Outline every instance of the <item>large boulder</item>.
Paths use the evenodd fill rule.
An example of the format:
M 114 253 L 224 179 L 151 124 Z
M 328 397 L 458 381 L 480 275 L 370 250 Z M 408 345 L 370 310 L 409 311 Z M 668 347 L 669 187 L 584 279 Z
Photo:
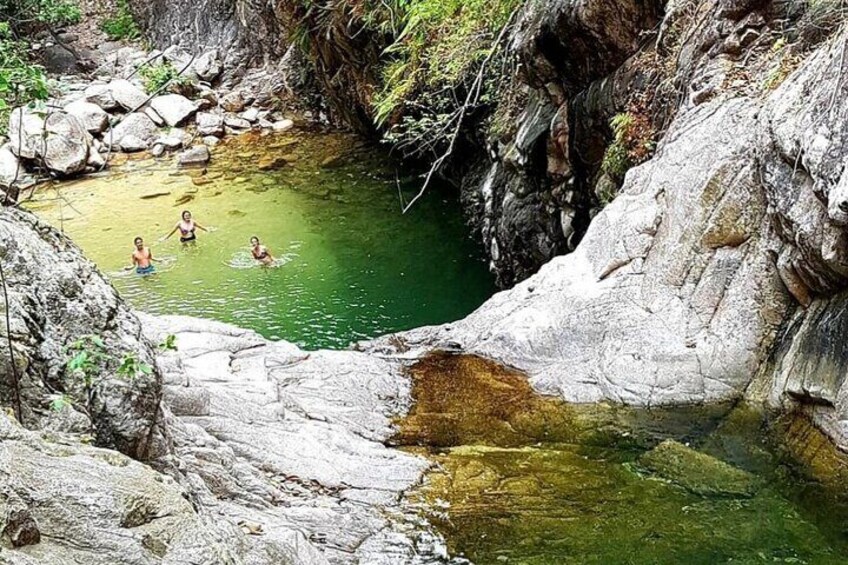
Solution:
M 63 410 L 75 413 L 86 422 L 99 445 L 116 449 L 134 457 L 143 458 L 162 451 L 156 426 L 159 412 L 160 383 L 158 373 L 139 374 L 130 379 L 117 374 L 117 365 L 129 354 L 140 362 L 156 367 L 152 347 L 141 335 L 140 323 L 98 271 L 65 236 L 24 211 L 0 207 L 0 253 L 8 291 L 10 328 L 0 321 L 0 336 L 5 342 L 11 334 L 15 370 L 0 381 L 0 399 L 4 405 L 15 407 L 20 396 L 20 418 L 27 427 L 48 427 L 63 429 L 64 425 L 49 408 L 52 394 L 68 394 L 72 403 Z M 104 356 L 97 369 L 89 373 L 97 383 L 91 390 L 85 390 L 85 380 L 68 366 L 67 362 L 78 350 L 71 347 L 85 336 L 95 336 L 102 346 L 87 342 L 82 347 L 95 348 Z M 5 347 L 0 352 L 0 366 L 10 368 L 9 349 Z
M 64 111 L 80 120 L 89 133 L 98 134 L 104 131 L 108 126 L 109 121 L 109 116 L 101 107 L 94 103 L 83 100 L 79 100 L 69 104 L 64 107 Z
M 113 79 L 108 86 L 113 98 L 119 106 L 128 111 L 133 111 L 138 109 L 144 104 L 148 97 L 141 88 L 125 79 Z
M 81 121 L 74 116 L 63 112 L 50 112 L 44 117 L 19 107 L 13 111 L 10 118 L 9 137 L 12 151 L 20 157 L 38 161 L 49 169 L 63 175 L 75 174 L 84 170 L 88 161 L 89 147 L 89 135 Z
M 133 148 L 130 150 L 142 150 L 147 148 L 156 138 L 158 134 L 158 129 L 155 123 L 146 114 L 137 112 L 125 116 L 118 125 L 112 129 L 111 134 L 108 131 L 104 136 L 104 141 L 108 143 L 110 142 L 124 148 Z
M 10 113 L 8 131 L 9 145 L 13 153 L 20 158 L 29 159 L 35 159 L 38 155 L 35 147 L 33 143 L 36 139 L 40 139 L 44 134 L 44 117 L 28 109 L 21 107 L 15 109 Z
M 204 53 L 197 58 L 192 65 L 194 72 L 201 81 L 211 82 L 221 74 L 223 67 L 217 52 L 218 51 L 212 50 Z
M 195 105 L 189 100 L 183 96 L 176 94 L 166 94 L 154 98 L 150 101 L 150 105 L 157 114 L 162 117 L 166 124 L 171 127 L 175 127 L 183 124 L 196 113 L 197 109 Z
M 93 84 L 85 89 L 84 94 L 85 100 L 94 104 L 107 111 L 111 111 L 117 109 L 119 106 L 113 95 L 112 91 L 108 84 Z
M 10 187 L 12 183 L 21 178 L 24 174 L 24 170 L 19 160 L 12 151 L 10 144 L 6 144 L 0 147 L 0 189 L 4 189 Z M 2 195 L 0 195 L 0 200 L 2 200 Z

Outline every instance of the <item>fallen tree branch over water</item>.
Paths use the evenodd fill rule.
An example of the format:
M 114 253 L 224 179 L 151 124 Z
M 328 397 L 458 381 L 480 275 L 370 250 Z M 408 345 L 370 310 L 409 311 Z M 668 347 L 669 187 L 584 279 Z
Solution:
M 488 65 L 499 50 L 506 35 L 520 9 L 518 6 L 513 11 L 495 39 L 489 52 L 482 62 L 464 102 L 451 116 L 445 124 L 444 129 L 448 128 L 455 122 L 448 147 L 432 164 L 418 193 L 406 204 L 402 203 L 402 214 L 407 213 L 416 202 L 423 196 L 430 184 L 434 175 L 438 172 L 444 163 L 453 153 L 458 138 L 461 132 L 464 120 L 469 108 L 475 107 L 479 101 L 483 90 L 484 76 Z

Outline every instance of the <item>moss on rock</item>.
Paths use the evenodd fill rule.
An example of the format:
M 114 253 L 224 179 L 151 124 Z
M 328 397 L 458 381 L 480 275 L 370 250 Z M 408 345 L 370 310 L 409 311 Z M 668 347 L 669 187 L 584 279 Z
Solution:
M 650 451 L 644 454 L 639 460 L 640 464 L 655 475 L 672 482 L 694 493 L 707 496 L 752 497 L 757 489 L 757 481 L 755 476 L 745 471 L 732 466 L 718 459 L 690 448 L 674 440 L 666 440 Z

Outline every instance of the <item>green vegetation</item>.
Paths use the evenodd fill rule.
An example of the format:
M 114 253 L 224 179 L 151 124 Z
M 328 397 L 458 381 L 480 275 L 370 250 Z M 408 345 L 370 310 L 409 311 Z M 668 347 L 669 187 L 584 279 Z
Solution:
M 118 0 L 117 7 L 117 12 L 115 16 L 105 19 L 101 24 L 101 30 L 112 40 L 133 40 L 137 39 L 141 36 L 141 32 L 134 19 L 126 0 Z
M 163 342 L 159 344 L 158 348 L 168 351 L 175 351 L 178 349 L 176 341 L 176 336 L 172 334 L 168 334 L 163 341 Z
M 654 131 L 648 119 L 640 113 L 632 112 L 626 112 L 615 115 L 610 122 L 610 126 L 613 132 L 613 141 L 607 148 L 602 161 L 601 167 L 602 171 L 617 181 L 621 181 L 630 168 L 647 160 L 652 154 L 655 148 Z
M 11 27 L 18 31 L 38 31 L 47 26 L 52 27 L 73 24 L 80 21 L 81 13 L 77 4 L 69 0 L 0 0 L 0 20 L 9 23 Z
M 50 30 L 54 27 L 78 22 L 80 18 L 80 10 L 75 3 L 64 0 L 0 0 L 0 136 L 7 131 L 9 113 L 15 106 L 31 104 L 45 100 L 48 96 L 48 87 L 43 67 L 31 63 L 27 55 L 28 41 L 21 39 L 39 31 Z
M 377 90 L 372 100 L 377 124 L 388 127 L 388 138 L 401 146 L 423 146 L 434 152 L 443 144 L 469 91 L 477 91 L 476 78 L 483 61 L 492 60 L 469 110 L 491 104 L 490 94 L 495 91 L 494 85 L 505 79 L 499 46 L 496 41 L 502 28 L 509 23 L 511 16 L 523 0 L 388 0 L 373 4 L 363 17 L 366 27 L 392 38 L 392 43 L 384 52 L 385 61 Z
M 189 82 L 188 78 L 179 75 L 179 71 L 169 62 L 163 62 L 163 63 L 147 65 L 140 70 L 139 74 L 148 93 L 152 93 L 157 91 L 169 83 L 178 86 Z
M 67 359 L 65 365 L 65 375 L 71 379 L 68 383 L 69 391 L 52 394 L 50 405 L 53 410 L 60 411 L 70 405 L 89 416 L 94 406 L 95 394 L 101 383 L 111 375 L 131 381 L 153 372 L 152 366 L 140 360 L 134 352 L 126 352 L 120 360 L 110 354 L 102 337 L 95 335 L 86 335 L 66 346 Z

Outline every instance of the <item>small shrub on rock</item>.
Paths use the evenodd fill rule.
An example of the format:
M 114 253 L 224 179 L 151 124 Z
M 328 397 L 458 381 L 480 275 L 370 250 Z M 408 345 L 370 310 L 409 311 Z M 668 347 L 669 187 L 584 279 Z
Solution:
M 149 65 L 144 67 L 139 71 L 139 75 L 143 81 L 145 89 L 149 94 L 159 90 L 169 83 L 174 87 L 179 87 L 184 86 L 191 81 L 186 77 L 180 76 L 178 70 L 169 62 L 162 62 L 164 63 Z
M 647 117 L 639 113 L 633 112 L 619 113 L 611 119 L 610 126 L 613 132 L 613 140 L 605 152 L 601 165 L 602 171 L 617 181 L 622 181 L 627 171 L 631 168 L 649 159 L 655 148 L 654 137 L 655 133 L 653 127 Z
M 137 39 L 141 36 L 141 32 L 133 17 L 126 0 L 119 0 L 117 7 L 117 12 L 115 16 L 105 19 L 101 24 L 101 30 L 108 36 L 110 40 L 133 40 Z

